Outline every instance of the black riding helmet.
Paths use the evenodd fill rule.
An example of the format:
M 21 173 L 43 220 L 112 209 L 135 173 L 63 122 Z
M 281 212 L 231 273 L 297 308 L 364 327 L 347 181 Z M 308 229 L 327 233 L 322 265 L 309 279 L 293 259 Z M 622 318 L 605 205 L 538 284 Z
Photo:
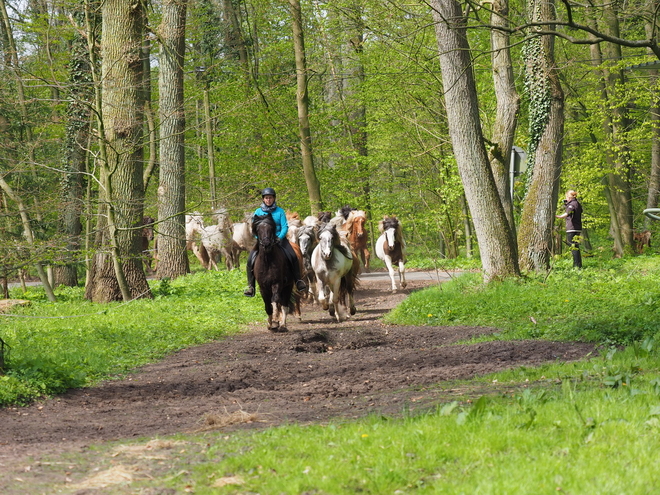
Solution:
M 263 189 L 262 193 L 261 191 L 262 198 L 267 195 L 271 195 L 275 197 L 276 197 L 276 193 L 274 189 L 269 187 L 264 189 Z

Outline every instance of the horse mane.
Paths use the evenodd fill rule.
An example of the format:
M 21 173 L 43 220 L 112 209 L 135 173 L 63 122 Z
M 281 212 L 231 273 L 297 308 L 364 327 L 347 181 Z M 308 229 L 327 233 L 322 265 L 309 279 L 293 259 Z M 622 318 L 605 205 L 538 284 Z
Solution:
M 339 249 L 345 257 L 353 259 L 353 254 L 347 236 L 347 232 L 339 229 L 335 223 L 329 222 L 322 227 L 318 232 L 319 239 L 321 235 L 324 231 L 330 231 L 332 235 L 332 242 L 333 246 Z
M 404 244 L 402 232 L 402 226 L 399 220 L 395 215 L 389 216 L 386 215 L 379 223 L 378 227 L 380 232 L 383 233 L 391 228 L 395 228 L 395 240 L 403 244 Z
M 317 217 L 320 223 L 327 223 L 331 220 L 332 216 L 332 212 L 328 211 L 322 211 L 317 214 Z
M 223 207 L 220 207 L 213 210 L 212 215 L 211 215 L 215 222 L 223 228 L 233 228 L 233 223 L 230 218 L 227 208 Z
M 298 236 L 299 238 L 301 234 L 307 234 L 315 238 L 317 237 L 318 233 L 318 226 L 314 225 L 315 226 L 308 225 L 304 225 L 298 229 Z
M 348 205 L 345 205 L 337 211 L 336 216 L 341 216 L 347 221 L 349 216 L 352 212 L 356 210 L 356 209 Z
M 295 221 L 295 220 L 300 221 L 300 217 L 298 212 L 294 212 L 288 211 L 287 210 L 286 215 L 287 220 L 290 224 L 290 222 Z
M 265 223 L 270 225 L 275 229 L 275 221 L 270 213 L 267 213 L 263 215 L 254 215 L 252 223 L 252 232 L 254 236 L 257 236 L 257 229 L 260 224 Z

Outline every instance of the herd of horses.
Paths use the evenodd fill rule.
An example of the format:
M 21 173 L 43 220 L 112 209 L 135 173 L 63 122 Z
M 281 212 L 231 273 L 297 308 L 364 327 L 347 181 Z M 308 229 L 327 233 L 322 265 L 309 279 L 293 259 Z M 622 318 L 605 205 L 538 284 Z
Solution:
M 334 213 L 325 211 L 301 220 L 297 213 L 287 212 L 288 229 L 287 237 L 298 257 L 301 274 L 309 288 L 304 294 L 297 291 L 291 267 L 284 252 L 279 248 L 275 232 L 276 226 L 270 214 L 259 216 L 246 215 L 243 222 L 233 223 L 226 209 L 217 209 L 212 213 L 213 225 L 205 225 L 202 214 L 196 213 L 186 215 L 186 246 L 198 259 L 204 268 L 216 270 L 224 257 L 227 270 L 239 268 L 241 252 L 257 248 L 254 272 L 268 317 L 268 329 L 273 332 L 285 332 L 288 314 L 300 314 L 300 302 L 304 299 L 317 303 L 339 322 L 356 313 L 354 294 L 362 270 L 369 271 L 370 257 L 366 212 L 346 206 Z M 386 264 L 391 281 L 392 292 L 397 290 L 395 266 L 398 270 L 399 283 L 402 288 L 406 287 L 405 273 L 406 249 L 401 223 L 396 216 L 385 216 L 378 226 L 380 233 L 375 245 L 376 256 Z M 148 270 L 152 266 L 147 262 Z

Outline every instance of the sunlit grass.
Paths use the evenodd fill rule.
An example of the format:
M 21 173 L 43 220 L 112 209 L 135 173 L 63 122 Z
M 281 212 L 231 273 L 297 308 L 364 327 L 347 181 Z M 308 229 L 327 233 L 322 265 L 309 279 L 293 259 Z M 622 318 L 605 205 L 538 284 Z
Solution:
M 7 376 L 0 377 L 0 404 L 24 402 L 42 394 L 58 393 L 72 387 L 88 385 L 110 374 L 121 374 L 146 363 L 154 361 L 176 350 L 210 341 L 240 330 L 245 324 L 263 317 L 262 302 L 242 296 L 245 272 L 204 271 L 171 281 L 151 281 L 155 300 L 143 299 L 124 303 L 94 304 L 85 300 L 83 288 L 61 288 L 57 290 L 58 303 L 47 303 L 43 289 L 31 287 L 26 294 L 20 289 L 14 289 L 14 297 L 33 300 L 32 305 L 14 310 L 12 315 L 0 315 L 0 335 L 10 347 Z
M 391 323 L 422 325 L 469 325 L 492 326 L 502 329 L 498 338 L 539 338 L 604 342 L 627 344 L 660 333 L 660 285 L 653 275 L 660 260 L 655 257 L 640 257 L 623 262 L 617 261 L 611 263 L 609 268 L 576 270 L 569 268 L 558 268 L 548 274 L 530 275 L 520 279 L 511 279 L 484 285 L 480 273 L 468 273 L 435 287 L 414 293 L 385 318 Z

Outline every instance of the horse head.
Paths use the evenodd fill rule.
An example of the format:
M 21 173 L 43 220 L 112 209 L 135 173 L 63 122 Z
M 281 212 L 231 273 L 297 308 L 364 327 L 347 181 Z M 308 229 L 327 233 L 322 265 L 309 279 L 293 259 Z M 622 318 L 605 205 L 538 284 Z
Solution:
M 353 227 L 352 231 L 356 237 L 360 238 L 366 235 L 366 231 L 365 227 L 366 223 L 366 212 L 359 210 L 354 212 Z
M 383 220 L 380 222 L 379 229 L 385 234 L 388 246 L 391 249 L 393 249 L 397 241 L 400 242 L 401 236 L 401 227 L 399 222 L 396 216 L 385 216 Z
M 298 243 L 302 252 L 303 256 L 310 255 L 312 251 L 318 242 L 317 237 L 317 231 L 316 227 L 310 226 L 304 226 L 299 228 L 297 233 Z
M 265 215 L 255 215 L 252 224 L 252 232 L 257 238 L 260 247 L 263 247 L 266 252 L 270 251 L 277 241 L 277 236 L 275 235 L 276 229 L 276 225 L 270 213 L 266 213 Z
M 332 224 L 328 224 L 318 233 L 320 254 L 323 259 L 327 261 L 332 257 L 334 247 L 339 244 L 340 240 L 336 227 Z

